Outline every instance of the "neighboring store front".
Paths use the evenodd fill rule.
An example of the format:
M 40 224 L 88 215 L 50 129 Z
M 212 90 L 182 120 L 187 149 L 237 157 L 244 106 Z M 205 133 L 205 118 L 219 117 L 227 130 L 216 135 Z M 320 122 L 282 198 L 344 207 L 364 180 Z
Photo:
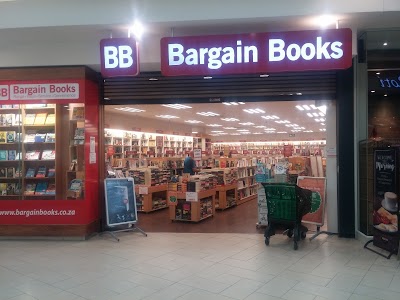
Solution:
M 302 153 L 302 143 L 296 144 L 296 134 L 304 138 L 304 144 L 311 140 L 293 120 L 286 125 L 297 125 L 295 132 L 272 132 L 271 141 L 265 129 L 261 140 L 250 136 L 254 129 L 241 137 L 228 136 L 223 130 L 214 129 L 198 134 L 194 125 L 190 126 L 173 120 L 184 117 L 174 116 L 170 107 L 160 106 L 174 104 L 189 107 L 187 120 L 200 122 L 205 125 L 221 125 L 222 119 L 217 112 L 216 119 L 204 118 L 198 114 L 201 104 L 204 112 L 214 112 L 213 107 L 232 104 L 223 119 L 239 119 L 243 109 L 241 105 L 251 110 L 267 102 L 286 101 L 289 106 L 295 100 L 298 107 L 313 105 L 317 110 L 312 112 L 319 114 L 318 106 L 329 105 L 334 123 L 325 125 L 331 140 L 314 145 L 311 141 L 312 154 L 308 151 L 308 156 L 319 156 L 315 149 L 323 151 L 331 174 L 328 197 L 328 211 L 330 204 L 331 219 L 335 219 L 331 228 L 342 236 L 354 237 L 354 205 L 353 132 L 348 128 L 353 128 L 353 80 L 351 52 L 351 32 L 346 30 L 330 30 L 325 32 L 300 32 L 236 35 L 163 38 L 161 42 L 161 73 L 142 74 L 136 77 L 105 78 L 104 83 L 104 95 L 106 136 L 104 141 L 106 161 L 117 170 L 134 174 L 136 168 L 153 166 L 161 169 L 166 166 L 178 168 L 186 154 L 195 149 L 201 149 L 198 160 L 201 166 L 211 167 L 231 165 L 229 153 L 234 152 L 233 166 L 237 167 L 238 161 L 250 161 L 255 158 L 283 155 L 285 143 L 287 154 L 290 146 L 290 156 Z M 138 183 L 149 186 L 146 190 L 138 191 L 139 209 L 146 211 L 157 210 L 167 205 L 168 186 L 162 191 L 150 184 L 155 175 L 157 180 L 165 175 L 143 170 L 143 181 Z M 150 122 L 139 113 L 153 111 L 168 118 L 168 122 L 153 116 Z M 175 218 L 174 210 L 166 218 L 166 223 Z M 255 126 L 262 124 L 256 118 L 257 112 L 253 118 Z M 246 189 L 246 181 L 243 186 L 235 186 L 236 189 Z M 236 191 L 238 204 L 241 197 Z M 146 171 L 150 179 L 146 183 Z M 304 111 L 304 118 L 310 117 Z M 151 200 L 153 192 L 156 201 Z M 266 118 L 269 112 L 263 111 Z M 179 140 L 181 147 L 176 147 Z M 273 149 L 273 141 L 277 146 Z
M 98 122 L 98 86 L 96 73 L 85 67 L 44 67 L 42 68 L 16 68 L 0 69 L 0 202 L 0 236 L 72 236 L 84 238 L 97 231 L 99 218 L 98 197 Z

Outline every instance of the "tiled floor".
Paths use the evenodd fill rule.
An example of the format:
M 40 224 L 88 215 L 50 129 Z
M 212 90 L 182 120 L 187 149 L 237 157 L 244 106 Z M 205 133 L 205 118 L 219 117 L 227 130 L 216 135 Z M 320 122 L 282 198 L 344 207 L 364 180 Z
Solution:
M 152 299 L 167 300 L 171 299 L 190 300 L 204 299 L 211 300 L 247 299 L 252 300 L 302 299 L 363 300 L 381 299 L 400 300 L 400 273 L 399 262 L 396 257 L 386 260 L 364 249 L 359 241 L 334 237 L 321 236 L 312 242 L 306 240 L 301 243 L 298 251 L 292 250 L 292 245 L 286 237 L 280 235 L 272 237 L 270 247 L 265 246 L 262 234 L 193 233 L 150 233 L 148 238 L 136 233 L 123 233 L 119 244 L 108 236 L 96 237 L 84 242 L 62 241 L 0 241 L 0 300 L 8 299 L 21 300 L 107 299 L 118 300 Z

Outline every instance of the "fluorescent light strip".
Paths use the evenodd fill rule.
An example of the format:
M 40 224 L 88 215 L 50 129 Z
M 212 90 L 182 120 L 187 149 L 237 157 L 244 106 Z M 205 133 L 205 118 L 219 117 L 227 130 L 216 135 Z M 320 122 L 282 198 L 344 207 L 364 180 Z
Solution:
M 156 115 L 156 117 L 168 119 L 173 119 L 178 118 L 180 117 L 169 115 Z
M 257 135 L 264 134 L 261 132 L 255 132 L 252 134 Z
M 240 132 L 249 132 L 249 130 L 247 129 L 240 129 L 236 131 Z
M 266 126 L 262 125 L 258 126 L 254 126 L 254 128 L 266 128 Z
M 121 108 L 114 108 L 117 110 L 131 112 L 144 112 L 145 110 L 133 108 L 128 107 L 125 107 Z
M 243 109 L 243 111 L 244 111 L 251 114 L 265 113 L 266 112 L 258 108 L 255 109 Z
M 223 133 L 223 131 L 219 131 L 215 130 L 210 132 L 217 133 Z
M 234 130 L 238 128 L 233 127 L 223 127 L 223 129 L 230 130 Z
M 306 110 L 311 110 L 311 108 L 307 105 L 303 105 L 302 107 Z
M 311 105 L 309 106 L 313 109 L 317 109 L 318 108 L 314 105 Z
M 176 109 L 185 109 L 192 108 L 192 107 L 184 105 L 178 104 L 169 104 L 165 105 L 162 105 L 162 106 L 171 108 Z
M 221 103 L 228 106 L 233 105 L 243 105 L 246 103 L 242 102 L 223 102 Z
M 221 118 L 221 120 L 230 122 L 231 121 L 239 121 L 239 119 L 233 118 Z
M 204 123 L 202 121 L 194 120 L 185 120 L 186 123 L 193 123 L 191 124 Z
M 288 133 L 285 131 L 280 131 L 276 133 L 284 134 L 282 133 Z
M 212 112 L 199 112 L 196 114 L 200 115 L 205 116 L 219 116 L 219 114 Z
M 304 111 L 304 108 L 299 105 L 297 105 L 296 108 L 301 111 Z
M 220 127 L 223 125 L 217 124 L 208 124 L 205 126 L 214 127 Z
M 247 123 L 239 123 L 240 125 L 247 126 L 254 125 L 256 124 L 249 122 L 245 122 Z

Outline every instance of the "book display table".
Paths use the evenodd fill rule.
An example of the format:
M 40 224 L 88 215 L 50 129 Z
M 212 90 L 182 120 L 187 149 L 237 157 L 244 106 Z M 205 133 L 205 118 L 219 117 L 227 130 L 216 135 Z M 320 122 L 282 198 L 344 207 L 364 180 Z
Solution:
M 237 183 L 227 185 L 217 186 L 216 191 L 216 209 L 221 210 L 223 210 L 233 206 L 237 205 Z
M 166 184 L 164 185 L 153 186 L 149 186 L 139 185 L 135 186 L 136 202 L 138 212 L 146 212 L 146 213 L 162 209 L 167 208 L 167 191 L 168 185 Z

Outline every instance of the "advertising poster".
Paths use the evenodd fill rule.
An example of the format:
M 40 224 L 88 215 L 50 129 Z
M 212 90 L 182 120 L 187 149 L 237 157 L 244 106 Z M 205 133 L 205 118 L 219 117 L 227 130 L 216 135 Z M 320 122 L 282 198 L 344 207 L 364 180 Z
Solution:
M 398 250 L 398 201 L 397 178 L 397 170 L 396 149 L 387 149 L 379 150 L 377 148 L 374 152 L 374 196 L 373 225 L 375 229 L 373 243 L 376 246 L 392 252 Z
M 110 226 L 136 223 L 137 221 L 136 201 L 135 196 L 133 179 L 129 178 L 106 178 L 105 181 L 105 197 L 106 203 L 107 225 Z
M 324 219 L 326 200 L 326 177 L 317 177 L 299 176 L 297 180 L 297 185 L 302 188 L 307 189 L 312 191 L 311 207 L 311 211 L 302 218 L 302 221 L 305 223 L 314 224 L 318 226 L 324 226 Z

